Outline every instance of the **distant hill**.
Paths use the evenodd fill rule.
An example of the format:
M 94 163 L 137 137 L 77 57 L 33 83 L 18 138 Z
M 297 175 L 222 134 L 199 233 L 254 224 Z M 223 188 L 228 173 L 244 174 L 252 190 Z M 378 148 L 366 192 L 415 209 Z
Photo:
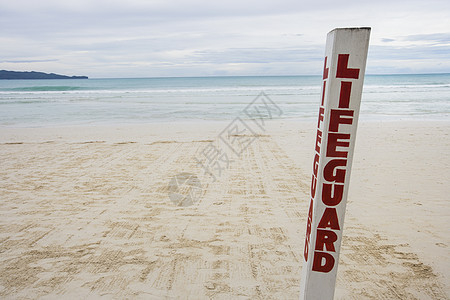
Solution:
M 12 71 L 0 70 L 0 80 L 4 80 L 23 79 L 88 79 L 88 77 L 86 76 L 68 76 L 51 73 L 35 72 L 36 71 L 26 72 Z

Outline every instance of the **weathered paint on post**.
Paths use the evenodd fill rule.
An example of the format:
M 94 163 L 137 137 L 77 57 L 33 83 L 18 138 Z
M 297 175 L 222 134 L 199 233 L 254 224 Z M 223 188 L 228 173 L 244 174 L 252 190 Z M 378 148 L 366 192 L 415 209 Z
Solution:
M 305 245 L 303 256 L 304 259 L 300 299 L 318 299 L 322 300 L 333 299 L 334 293 L 347 197 L 362 91 L 370 33 L 370 28 L 338 28 L 328 33 L 324 62 L 322 89 L 317 126 L 311 185 L 310 205 L 308 215 Z

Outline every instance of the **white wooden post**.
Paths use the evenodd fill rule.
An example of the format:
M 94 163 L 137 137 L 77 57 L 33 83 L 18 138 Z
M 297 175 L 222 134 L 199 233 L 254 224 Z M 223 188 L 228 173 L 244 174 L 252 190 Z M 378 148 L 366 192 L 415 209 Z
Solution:
M 363 84 L 369 40 L 370 28 L 338 28 L 328 33 L 327 38 L 324 63 L 322 92 L 318 118 L 312 176 L 310 205 L 308 215 L 300 298 L 310 300 L 315 299 L 322 300 L 333 299 L 335 287 L 348 190 Z

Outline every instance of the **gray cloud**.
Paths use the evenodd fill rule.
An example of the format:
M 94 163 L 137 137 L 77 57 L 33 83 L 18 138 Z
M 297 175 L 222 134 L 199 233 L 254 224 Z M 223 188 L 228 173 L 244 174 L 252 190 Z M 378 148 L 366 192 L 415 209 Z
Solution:
M 282 62 L 286 63 L 291 62 L 319 61 L 323 60 L 321 48 L 309 48 L 287 48 L 283 49 L 271 48 L 233 48 L 216 51 L 198 51 L 194 53 L 193 57 L 195 61 L 206 63 L 275 63 Z
M 40 60 L 12 60 L 0 61 L 0 63 L 30 63 L 47 62 L 51 62 L 58 61 L 58 59 L 42 59 Z
M 450 43 L 450 33 L 435 33 L 431 34 L 423 34 L 409 35 L 403 38 L 404 40 L 409 41 L 424 41 L 438 43 Z
M 326 33 L 335 27 L 356 26 L 372 26 L 373 30 L 369 56 L 373 61 L 390 60 L 397 65 L 407 60 L 430 60 L 429 56 L 444 59 L 449 50 L 450 34 L 446 33 L 445 22 L 436 25 L 436 20 L 442 20 L 450 8 L 446 1 L 431 0 L 425 4 L 418 0 L 410 0 L 406 6 L 403 2 L 380 0 L 375 3 L 368 0 L 348 1 L 344 4 L 332 0 L 307 2 L 295 0 L 208 1 L 204 0 L 177 1 L 111 0 L 44 0 L 38 1 L 16 0 L 0 2 L 0 58 L 0 68 L 11 68 L 64 73 L 78 73 L 96 77 L 145 76 L 198 76 L 223 73 L 244 75 L 269 74 L 297 74 L 320 73 Z M 423 33 L 427 25 L 432 24 L 435 32 Z M 379 69 L 369 64 L 368 72 Z M 409 47 L 399 46 L 408 41 Z
M 431 45 L 402 46 L 382 46 L 375 45 L 370 48 L 369 53 L 369 57 L 375 59 L 416 60 L 422 60 L 435 59 L 448 60 L 450 52 L 450 45 L 435 46 Z

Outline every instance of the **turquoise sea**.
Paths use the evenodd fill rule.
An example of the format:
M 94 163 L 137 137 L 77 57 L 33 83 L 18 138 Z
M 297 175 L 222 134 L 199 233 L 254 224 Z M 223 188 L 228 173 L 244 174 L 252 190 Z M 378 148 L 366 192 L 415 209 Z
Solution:
M 316 119 L 320 97 L 321 83 L 321 76 L 240 76 L 234 77 L 143 78 L 128 79 L 44 80 L 0 80 L 0 126 L 17 127 L 40 127 L 68 125 L 117 124 L 212 120 L 231 120 L 238 116 L 245 117 L 240 113 L 253 99 L 263 92 L 284 111 L 280 118 L 296 120 Z M 450 120 L 450 74 L 419 75 L 366 75 L 360 114 L 360 120 L 434 120 L 439 121 Z

